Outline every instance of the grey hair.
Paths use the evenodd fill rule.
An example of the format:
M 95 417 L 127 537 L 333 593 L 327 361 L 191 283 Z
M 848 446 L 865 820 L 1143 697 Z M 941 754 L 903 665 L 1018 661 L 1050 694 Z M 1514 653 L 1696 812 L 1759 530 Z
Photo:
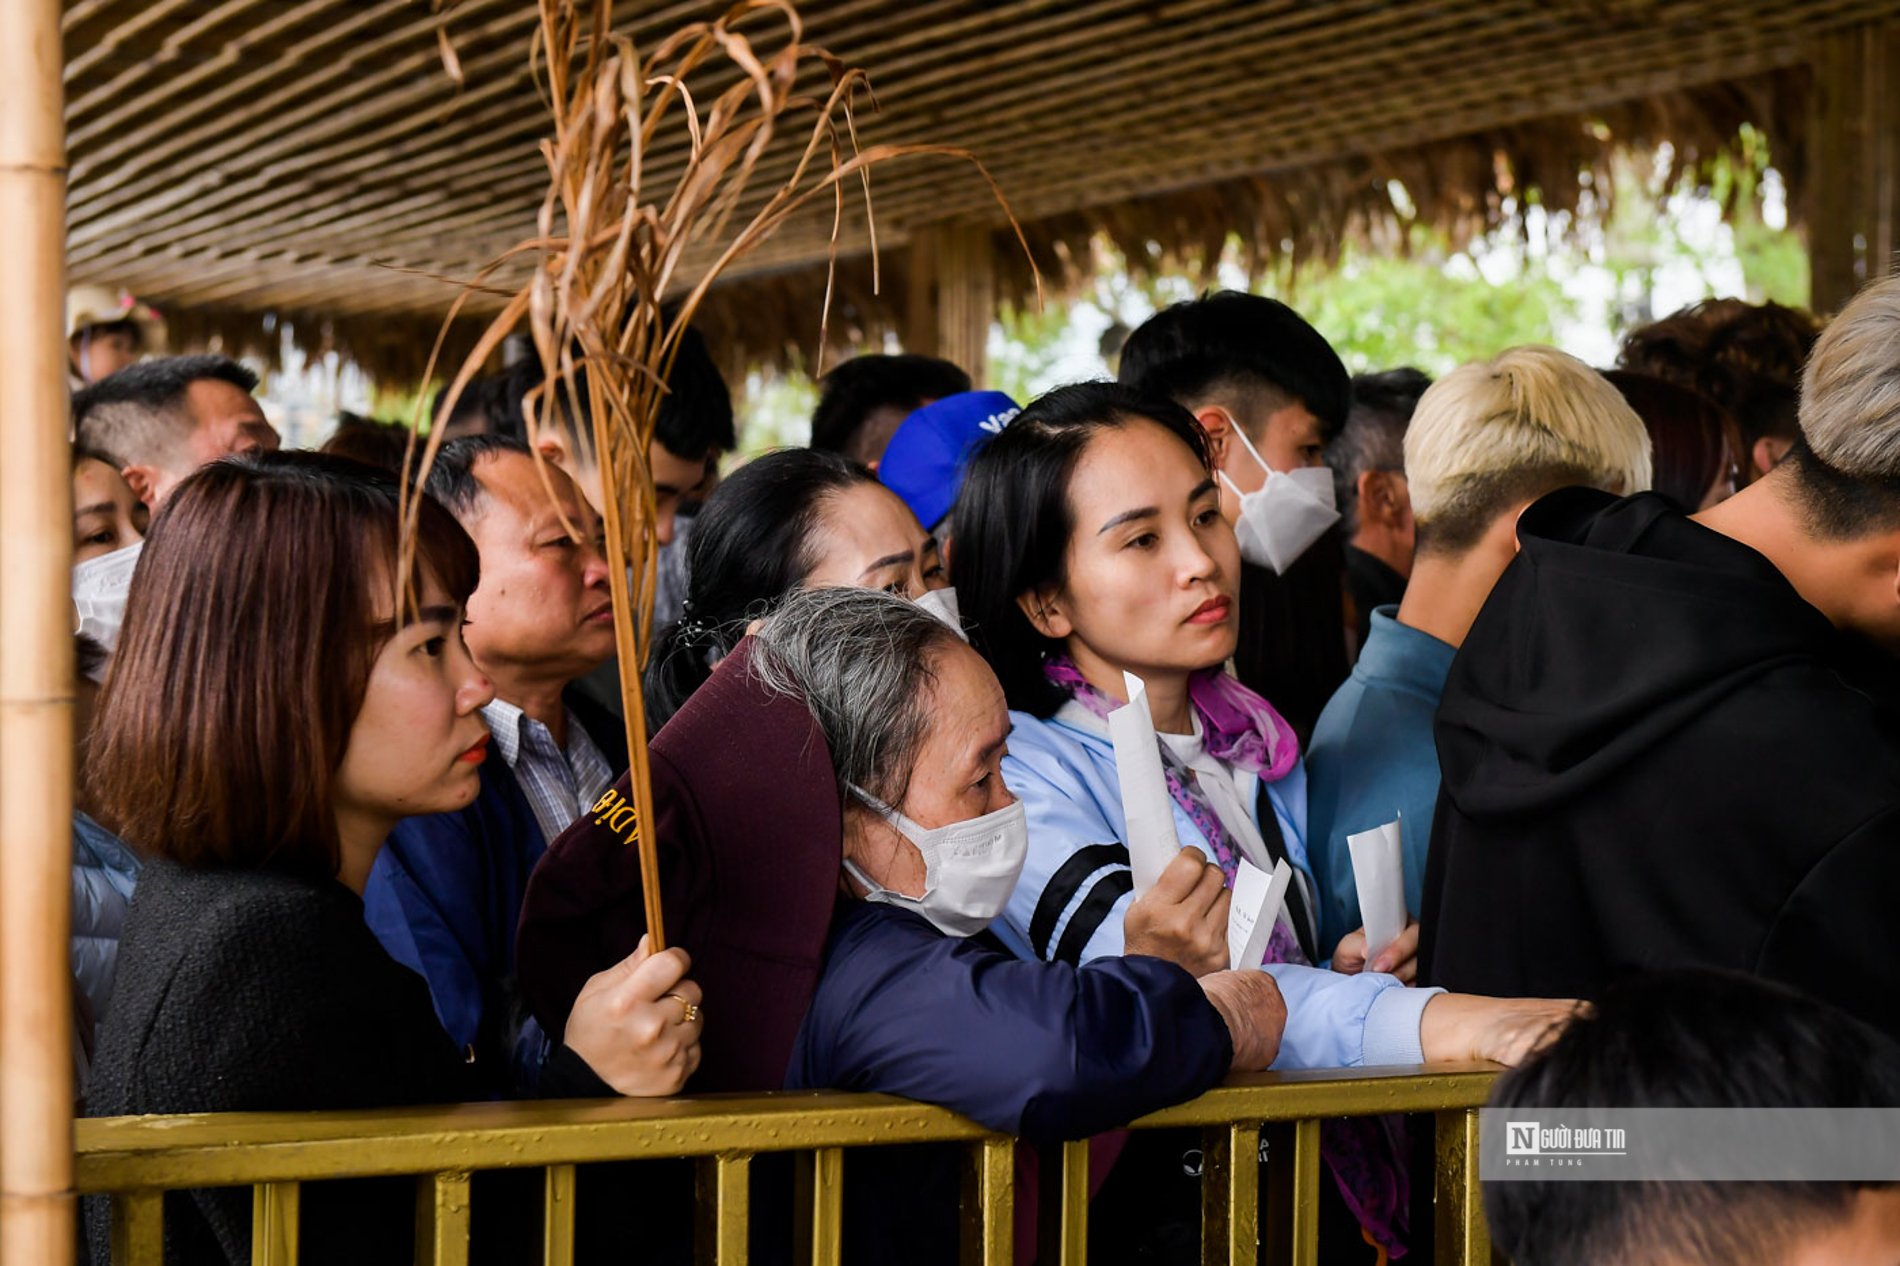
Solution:
M 1900 275 L 1870 283 L 1830 322 L 1813 349 L 1803 377 L 1799 417 L 1802 433 L 1815 454 L 1830 466 L 1854 478 L 1864 480 L 1900 480 Z
M 1358 485 L 1360 475 L 1369 471 L 1404 472 L 1403 438 L 1419 398 L 1431 384 L 1431 378 L 1416 368 L 1407 367 L 1352 376 L 1352 405 L 1340 434 L 1326 446 L 1325 461 L 1333 473 L 1337 504 L 1347 537 L 1358 531 Z
M 902 805 L 930 720 L 927 696 L 935 681 L 935 655 L 960 643 L 953 631 L 929 611 L 904 598 L 878 590 L 828 587 L 792 591 L 766 620 L 756 636 L 763 653 L 753 657 L 753 675 L 770 690 L 804 700 L 824 733 L 845 804 L 855 803 L 848 789 L 853 784 L 893 807 Z

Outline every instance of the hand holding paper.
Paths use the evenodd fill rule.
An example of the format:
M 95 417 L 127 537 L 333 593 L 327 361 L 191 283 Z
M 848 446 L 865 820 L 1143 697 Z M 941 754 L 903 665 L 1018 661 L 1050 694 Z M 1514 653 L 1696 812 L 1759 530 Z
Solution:
M 1405 930 L 1408 920 L 1404 896 L 1404 881 L 1400 821 L 1396 820 L 1376 828 L 1348 836 L 1347 840 L 1364 926 L 1367 956 L 1374 956 L 1389 946 Z
M 1174 821 L 1174 809 L 1163 769 L 1160 750 L 1142 678 L 1124 673 L 1129 703 L 1110 712 L 1107 719 L 1114 750 L 1136 898 L 1146 893 L 1181 848 Z
M 1229 909 L 1228 940 L 1231 969 L 1240 970 L 1260 968 L 1274 926 L 1279 920 L 1286 892 L 1292 880 L 1291 867 L 1283 857 L 1270 875 L 1242 857 L 1236 876 Z

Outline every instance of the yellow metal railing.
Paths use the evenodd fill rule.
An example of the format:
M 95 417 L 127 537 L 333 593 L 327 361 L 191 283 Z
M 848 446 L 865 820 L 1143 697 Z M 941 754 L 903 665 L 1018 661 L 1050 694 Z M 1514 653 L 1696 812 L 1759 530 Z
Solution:
M 690 1157 L 697 1162 L 698 1256 L 710 1266 L 743 1266 L 748 1250 L 750 1161 L 762 1153 L 798 1154 L 801 1262 L 837 1266 L 842 1238 L 843 1149 L 928 1142 L 965 1143 L 962 1258 L 972 1266 L 1007 1266 L 1014 1249 L 1014 1142 L 945 1110 L 883 1095 L 784 1092 L 765 1096 L 489 1104 L 354 1112 L 225 1114 L 80 1120 L 76 1125 L 78 1192 L 113 1196 L 113 1260 L 116 1266 L 162 1266 L 163 1191 L 182 1188 L 252 1186 L 254 1265 L 296 1266 L 300 1183 L 334 1178 L 415 1175 L 418 1180 L 417 1260 L 439 1266 L 463 1266 L 469 1255 L 470 1173 L 490 1169 L 545 1169 L 545 1266 L 571 1266 L 577 1163 Z M 1199 1098 L 1134 1122 L 1134 1129 L 1191 1127 L 1204 1131 L 1202 1261 L 1238 1266 L 1261 1258 L 1280 1266 L 1313 1266 L 1317 1259 L 1321 1121 L 1334 1117 L 1431 1112 L 1437 1120 L 1436 1241 L 1445 1266 L 1487 1266 L 1490 1258 L 1477 1181 L 1477 1114 L 1497 1070 L 1485 1064 L 1255 1075 L 1234 1079 Z M 1087 1260 L 1088 1148 L 1078 1143 L 1042 1149 L 1039 1262 L 1075 1266 Z M 1269 1148 L 1263 1229 L 1262 1167 L 1255 1162 L 1263 1137 Z

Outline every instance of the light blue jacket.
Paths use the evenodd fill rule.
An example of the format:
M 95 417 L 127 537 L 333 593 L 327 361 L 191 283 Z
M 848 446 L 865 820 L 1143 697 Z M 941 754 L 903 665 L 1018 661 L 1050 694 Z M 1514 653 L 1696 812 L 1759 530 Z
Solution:
M 1124 820 L 1112 744 L 1105 730 L 1014 711 L 1003 772 L 1008 787 L 1026 806 L 1030 844 L 1023 873 L 1004 913 L 990 928 L 1018 957 L 1081 962 L 1123 953 L 1123 918 L 1133 899 Z M 1275 1069 L 1293 1069 L 1415 1064 L 1423 1061 L 1418 1034 L 1420 1014 L 1435 991 L 1405 988 L 1394 976 L 1366 973 L 1350 976 L 1293 964 L 1267 964 L 1287 1003 L 1288 1019 Z M 1305 847 L 1305 772 L 1297 768 L 1265 789 L 1291 860 L 1312 891 Z M 1177 806 L 1174 817 L 1179 841 L 1212 856 L 1206 840 Z M 1258 813 L 1253 779 L 1241 776 L 1240 791 Z

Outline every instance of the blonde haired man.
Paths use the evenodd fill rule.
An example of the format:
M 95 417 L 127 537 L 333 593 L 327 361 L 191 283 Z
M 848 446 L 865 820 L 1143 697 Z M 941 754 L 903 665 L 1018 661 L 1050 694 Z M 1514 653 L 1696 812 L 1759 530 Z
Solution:
M 1900 637 L 1900 277 L 1867 288 L 1823 333 L 1804 375 L 1799 440 L 1781 465 L 1734 497 L 1689 519 L 1655 499 L 1569 490 L 1540 501 L 1518 519 L 1519 552 L 1473 624 L 1450 672 L 1435 728 L 1443 778 L 1426 877 L 1422 971 L 1430 982 L 1475 992 L 1593 997 L 1617 977 L 1660 967 L 1717 967 L 1780 979 L 1900 1034 L 1900 962 L 1887 946 L 1900 868 L 1900 734 L 1885 703 Z
M 1550 347 L 1526 346 L 1456 369 L 1423 392 L 1406 433 L 1402 452 L 1418 537 L 1412 575 L 1400 604 L 1374 610 L 1368 638 L 1352 673 L 1321 714 L 1308 755 L 1311 856 L 1325 894 L 1320 942 L 1330 947 L 1363 922 L 1345 838 L 1399 818 L 1404 848 L 1406 898 L 1411 915 L 1419 915 L 1439 773 L 1431 725 L 1452 659 L 1501 574 L 1516 555 L 1516 522 L 1526 505 L 1557 489 L 1575 485 L 1621 494 L 1646 490 L 1651 478 L 1650 442 L 1644 424 L 1606 380 L 1580 361 Z M 1382 946 L 1369 946 L 1378 971 Z

